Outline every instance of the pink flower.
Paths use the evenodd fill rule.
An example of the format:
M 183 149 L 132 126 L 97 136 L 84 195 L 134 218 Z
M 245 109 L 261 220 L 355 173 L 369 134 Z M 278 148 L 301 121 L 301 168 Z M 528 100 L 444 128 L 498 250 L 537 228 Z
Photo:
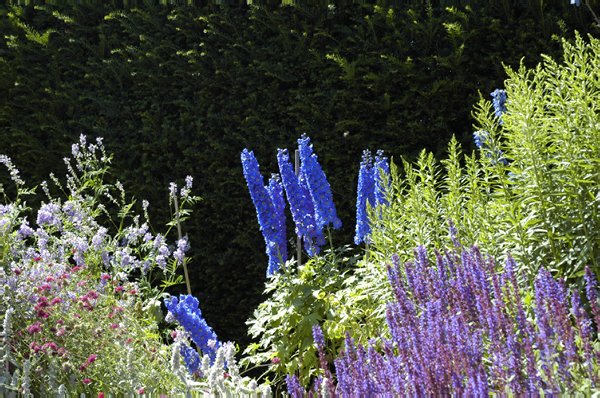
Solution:
M 281 360 L 280 359 L 279 357 L 274 357 L 271 361 L 272 364 L 275 365 L 279 364 Z
M 132 294 L 132 295 L 137 293 L 137 290 L 132 290 L 128 293 Z
M 83 382 L 83 384 L 87 384 L 91 382 L 91 380 L 89 379 L 84 379 Z
M 145 391 L 145 390 L 146 389 L 142 388 L 138 390 L 138 395 L 142 395 Z
M 122 286 L 120 286 L 116 288 L 115 291 L 115 292 L 119 292 L 125 289 L 124 288 L 123 286 Z
M 62 303 L 62 299 L 58 298 L 54 298 L 51 303 L 52 305 L 60 303 Z
M 36 322 L 28 327 L 28 329 L 27 329 L 30 334 L 33 334 L 41 332 L 41 324 L 40 322 Z
M 73 255 L 76 251 L 76 249 L 73 249 L 72 252 Z
M 64 322 L 62 319 L 59 319 L 57 322 L 57 324 L 61 325 L 65 323 Z
M 102 281 L 103 280 L 107 280 L 111 279 L 111 276 L 107 274 L 105 274 L 101 276 Z
M 65 334 L 67 332 L 63 329 L 58 330 L 55 335 L 58 337 L 59 337 Z
M 90 363 L 92 363 L 96 361 L 97 357 L 97 355 L 93 354 L 95 355 L 92 355 L 89 357 L 87 362 Z
M 129 344 L 132 340 L 130 337 L 126 342 L 126 344 Z
M 119 327 L 119 325 L 115 324 L 111 324 L 110 327 L 111 329 L 115 329 Z
M 81 268 L 77 266 L 75 267 L 73 267 L 72 270 L 73 272 L 77 272 L 81 270 Z
M 39 257 L 36 257 L 32 260 L 35 261 L 36 261 L 36 262 L 42 259 L 40 258 L 42 257 L 37 256 Z
M 88 290 L 87 296 L 92 299 L 94 299 L 98 298 L 98 294 L 95 292 L 90 290 L 89 292 Z
M 97 398 L 104 398 L 105 394 L 103 393 L 99 393 Z
M 12 271 L 16 276 L 17 274 L 17 276 L 21 274 L 22 271 L 20 269 L 16 269 Z
M 45 310 L 41 309 L 40 309 L 37 314 L 37 318 L 38 317 L 46 319 L 50 316 L 49 315 Z
M 74 314 L 74 317 L 76 318 L 80 318 L 82 317 L 78 314 Z
M 175 330 L 174 330 L 171 335 L 173 339 L 175 339 L 177 335 L 177 331 Z
M 51 267 L 54 265 L 51 263 L 50 263 L 46 266 Z
M 86 285 L 87 283 L 87 281 L 81 281 L 76 284 L 80 287 Z
M 46 280 L 46 282 L 52 282 L 56 280 L 54 278 L 50 276 L 50 278 L 49 276 Z

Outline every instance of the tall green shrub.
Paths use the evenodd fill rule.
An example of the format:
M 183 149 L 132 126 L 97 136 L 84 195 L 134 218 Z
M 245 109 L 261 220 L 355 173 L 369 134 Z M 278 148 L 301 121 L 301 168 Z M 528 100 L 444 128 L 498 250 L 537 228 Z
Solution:
M 391 291 L 386 285 L 386 265 L 394 252 L 398 254 L 402 262 L 409 261 L 416 245 L 430 246 L 439 250 L 452 245 L 449 229 L 442 227 L 452 220 L 463 245 L 476 245 L 497 258 L 504 258 L 510 252 L 519 265 L 524 284 L 531 284 L 533 277 L 542 266 L 569 285 L 577 285 L 582 290 L 585 265 L 599 274 L 600 247 L 600 116 L 598 103 L 600 94 L 600 41 L 590 36 L 588 43 L 578 34 L 574 43 L 563 40 L 564 60 L 560 63 L 547 56 L 536 68 L 528 69 L 522 66 L 517 70 L 506 67 L 509 78 L 505 83 L 507 96 L 506 111 L 499 120 L 495 113 L 491 102 L 482 98 L 475 108 L 476 129 L 489 133 L 480 154 L 462 157 L 456 140 L 451 140 L 447 159 L 439 162 L 424 151 L 414 164 L 405 161 L 402 175 L 392 166 L 393 183 L 390 192 L 390 205 L 373 209 L 370 219 L 373 225 L 371 257 L 356 270 L 356 277 L 348 280 L 338 295 L 341 304 L 354 310 L 354 319 L 362 319 L 374 329 L 385 323 L 385 303 L 391 300 Z M 365 317 L 366 308 L 372 313 L 373 317 Z M 366 297 L 376 302 L 365 302 Z

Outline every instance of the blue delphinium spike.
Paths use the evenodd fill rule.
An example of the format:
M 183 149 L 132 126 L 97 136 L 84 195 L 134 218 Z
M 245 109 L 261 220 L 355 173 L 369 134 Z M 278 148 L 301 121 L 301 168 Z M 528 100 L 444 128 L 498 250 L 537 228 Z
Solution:
M 314 203 L 311 196 L 310 191 L 306 177 L 301 170 L 298 177 L 299 185 L 301 189 L 303 197 L 305 197 L 309 200 L 304 201 L 305 209 L 304 208 L 305 213 L 311 215 L 310 219 L 311 223 L 307 229 L 308 233 L 303 238 L 305 248 L 310 256 L 312 257 L 319 254 L 320 246 L 325 245 L 325 240 L 322 227 L 317 221 L 317 216 L 316 216 Z
M 184 363 L 185 363 L 189 373 L 192 374 L 195 372 L 199 371 L 201 364 L 201 360 L 199 354 L 191 347 L 186 344 L 182 344 L 180 348 L 180 354 L 184 359 Z
M 194 297 L 190 295 L 180 295 L 180 299 L 173 297 L 169 300 L 165 299 L 164 303 L 167 308 L 186 331 L 197 346 L 201 349 L 203 353 L 209 355 L 212 364 L 215 358 L 217 349 L 222 345 L 218 340 L 216 335 L 212 328 L 205 321 L 198 306 L 198 300 Z
M 378 150 L 376 155 L 373 169 L 375 186 L 374 192 L 375 198 L 375 202 L 379 205 L 388 205 L 388 202 L 385 196 L 386 192 L 389 188 L 391 184 L 390 174 L 390 170 L 387 158 L 383 156 L 383 150 Z M 383 171 L 383 174 L 380 173 Z
M 286 149 L 280 149 L 278 153 L 278 162 L 283 185 L 296 227 L 296 234 L 304 240 L 304 246 L 308 253 L 311 257 L 318 253 L 318 248 L 317 244 L 324 244 L 324 237 L 321 228 L 316 224 L 313 203 L 308 188 L 302 175 L 296 176 L 289 161 L 289 156 Z
M 370 151 L 366 150 L 363 153 L 362 161 L 360 167 L 358 180 L 357 199 L 357 217 L 356 232 L 354 240 L 357 245 L 364 241 L 370 232 L 370 228 L 367 215 L 367 201 L 371 206 L 375 206 L 374 177 L 373 168 L 371 165 Z
M 281 219 L 281 214 L 276 211 L 275 206 L 267 188 L 263 184 L 263 179 L 259 169 L 259 165 L 252 151 L 244 150 L 241 155 L 244 175 L 250 192 L 251 197 L 257 212 L 258 221 L 266 243 L 266 251 L 269 258 L 269 265 L 267 273 L 270 276 L 279 267 L 275 265 L 280 262 L 280 254 L 282 258 L 284 252 L 287 260 L 287 250 L 285 244 L 281 246 L 280 229 Z M 282 242 L 285 243 L 285 237 Z
M 502 126 L 503 122 L 501 118 L 503 113 L 507 112 L 505 105 L 507 100 L 507 96 L 504 90 L 497 89 L 490 94 L 493 98 L 493 103 L 495 114 L 500 120 L 500 123 Z
M 337 217 L 336 211 L 330 187 L 325 175 L 318 162 L 316 154 L 313 153 L 309 138 L 305 136 L 298 140 L 301 162 L 301 169 L 306 179 L 314 205 L 317 224 L 322 227 L 332 222 L 335 229 L 341 227 L 341 222 Z
M 278 174 L 274 174 L 270 180 L 267 189 L 268 192 L 274 207 L 273 220 L 275 224 L 275 229 L 273 232 L 273 238 L 276 245 L 274 249 L 276 252 L 270 255 L 270 259 L 274 259 L 275 256 L 277 261 L 270 261 L 267 273 L 268 278 L 278 271 L 280 262 L 285 263 L 287 260 L 287 253 L 285 215 L 285 201 L 283 195 L 283 188 Z

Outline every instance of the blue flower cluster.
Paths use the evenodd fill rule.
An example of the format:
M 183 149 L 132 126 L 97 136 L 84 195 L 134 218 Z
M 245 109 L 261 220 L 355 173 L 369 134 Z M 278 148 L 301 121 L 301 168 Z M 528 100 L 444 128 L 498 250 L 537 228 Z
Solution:
M 201 366 L 201 359 L 198 353 L 191 347 L 186 344 L 182 344 L 180 348 L 180 353 L 183 358 L 189 373 L 192 374 L 199 371 Z
M 273 220 L 276 224 L 276 228 L 273 232 L 273 237 L 274 241 L 270 244 L 275 246 L 270 250 L 278 255 L 277 261 L 270 261 L 267 272 L 268 277 L 277 272 L 279 268 L 279 260 L 286 261 L 287 257 L 286 231 L 285 208 L 285 200 L 283 196 L 283 189 L 279 175 L 273 174 L 271 179 L 269 180 L 269 184 L 266 188 L 273 204 L 274 209 Z
M 389 165 L 382 151 L 378 151 L 374 163 L 369 150 L 364 150 L 359 172 L 357 195 L 357 215 L 356 234 L 354 240 L 357 245 L 363 242 L 367 243 L 368 235 L 371 231 L 368 221 L 367 202 L 370 206 L 385 205 L 389 204 L 384 194 L 390 185 L 390 176 Z
M 285 204 L 283 201 L 281 183 L 275 179 L 271 179 L 269 186 L 265 187 L 259 169 L 259 165 L 252 151 L 244 149 L 241 155 L 241 159 L 245 178 L 249 189 L 252 200 L 255 206 L 260 227 L 266 243 L 266 250 L 269 257 L 269 263 L 267 276 L 270 276 L 278 270 L 279 264 L 287 261 L 287 250 L 285 232 L 285 219 L 284 210 Z
M 387 158 L 383 156 L 383 150 L 378 150 L 375 159 L 374 168 L 373 170 L 374 174 L 375 188 L 375 200 L 377 204 L 389 205 L 389 204 L 386 198 L 386 193 L 391 185 L 390 173 L 390 169 Z
M 507 100 L 507 96 L 504 90 L 497 89 L 490 94 L 493 98 L 493 103 L 495 114 L 500 120 L 500 124 L 503 124 L 501 117 L 503 113 L 507 112 L 505 105 Z
M 180 295 L 179 301 L 175 296 L 169 300 L 165 299 L 165 305 L 175 318 L 183 327 L 197 346 L 202 350 L 203 354 L 208 354 L 212 363 L 215 358 L 217 349 L 223 344 L 218 340 L 216 335 L 212 328 L 205 321 L 199 308 L 199 304 L 198 299 L 190 295 Z M 184 349 L 182 345 L 182 353 Z
M 496 160 L 505 165 L 508 165 L 508 160 L 504 156 L 503 152 L 498 149 L 492 151 L 488 143 L 489 137 L 489 133 L 485 131 L 479 131 L 473 132 L 474 139 L 476 146 L 480 149 L 485 150 L 485 155 L 488 157 L 495 157 L 491 162 L 495 164 Z
M 330 187 L 325 175 L 318 162 L 316 154 L 314 154 L 310 142 L 310 138 L 304 136 L 298 140 L 301 163 L 301 171 L 306 180 L 313 203 L 315 212 L 316 224 L 322 227 L 332 222 L 335 229 L 341 227 L 341 222 L 337 217 L 336 211 Z
M 303 239 L 306 250 L 311 257 L 318 252 L 318 245 L 324 243 L 324 237 L 321 229 L 317 226 L 314 215 L 314 208 L 311 196 L 306 185 L 306 181 L 303 175 L 296 176 L 290 163 L 287 149 L 280 149 L 278 152 L 278 163 L 283 184 L 296 228 L 296 234 Z

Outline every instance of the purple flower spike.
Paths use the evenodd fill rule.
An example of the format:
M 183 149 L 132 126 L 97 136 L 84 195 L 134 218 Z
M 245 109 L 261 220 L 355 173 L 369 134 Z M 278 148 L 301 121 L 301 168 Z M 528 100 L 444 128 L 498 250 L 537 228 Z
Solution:
M 589 300 L 597 327 L 600 327 L 600 309 L 598 303 L 597 282 L 590 268 L 586 266 L 585 270 L 586 292 L 588 300 Z

